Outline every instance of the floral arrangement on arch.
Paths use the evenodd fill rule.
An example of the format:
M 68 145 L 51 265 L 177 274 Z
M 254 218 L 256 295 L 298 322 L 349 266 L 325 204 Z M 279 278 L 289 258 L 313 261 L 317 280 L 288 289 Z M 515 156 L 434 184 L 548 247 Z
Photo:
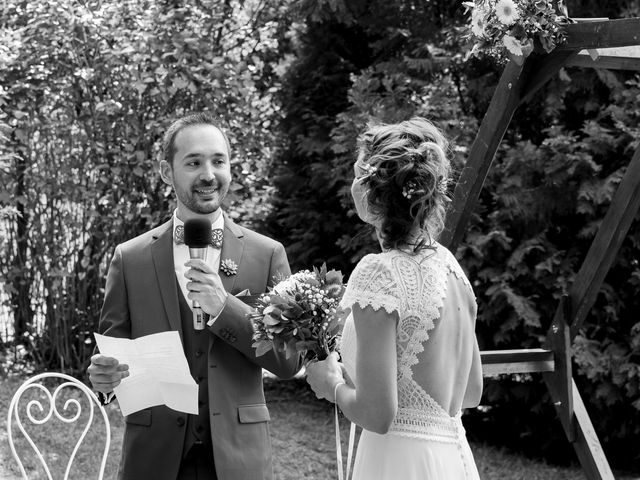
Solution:
M 261 356 L 273 349 L 277 351 L 285 352 L 287 357 L 303 351 L 305 361 L 325 359 L 337 346 L 337 341 L 342 332 L 343 322 L 339 303 L 344 293 L 343 276 L 341 272 L 334 270 L 327 270 L 326 263 L 319 270 L 315 266 L 313 271 L 303 270 L 280 281 L 266 293 L 259 297 L 255 305 L 255 310 L 248 315 L 254 324 L 253 346 L 256 350 L 256 356 Z
M 470 23 L 471 36 L 475 41 L 471 54 L 476 54 L 481 50 L 501 61 L 508 57 L 521 64 L 524 60 L 534 49 L 534 41 L 538 43 L 547 53 L 552 51 L 558 45 L 563 42 L 565 38 L 561 25 L 569 22 L 566 9 L 561 0 L 475 0 L 462 3 L 471 14 Z

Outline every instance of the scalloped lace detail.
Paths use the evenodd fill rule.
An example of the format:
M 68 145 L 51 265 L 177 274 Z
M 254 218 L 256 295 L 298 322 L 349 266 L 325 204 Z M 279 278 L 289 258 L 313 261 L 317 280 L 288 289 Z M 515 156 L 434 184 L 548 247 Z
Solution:
M 464 433 L 459 413 L 452 418 L 413 378 L 412 367 L 418 363 L 418 355 L 424 351 L 424 346 L 429 339 L 429 333 L 435 326 L 435 322 L 439 319 L 447 292 L 447 277 L 451 272 L 471 289 L 466 276 L 453 255 L 444 247 L 437 245 L 436 251 L 428 250 L 414 256 L 397 250 L 364 257 L 358 265 L 349 280 L 341 305 L 346 309 L 356 303 L 363 308 L 370 305 L 376 310 L 383 308 L 389 313 L 397 312 L 399 319 L 397 330 L 397 357 L 398 413 L 390 428 L 389 433 L 448 443 L 459 443 Z M 355 379 L 355 362 L 356 336 L 351 314 L 345 324 L 342 338 L 341 349 L 345 366 L 350 375 Z
M 384 267 L 384 265 L 378 262 L 378 255 L 371 254 L 364 257 L 353 272 L 347 285 L 345 292 L 341 301 L 341 306 L 346 309 L 356 303 L 362 308 L 370 306 L 376 311 L 383 307 L 389 313 L 400 310 L 401 307 L 398 300 L 398 284 L 391 270 Z

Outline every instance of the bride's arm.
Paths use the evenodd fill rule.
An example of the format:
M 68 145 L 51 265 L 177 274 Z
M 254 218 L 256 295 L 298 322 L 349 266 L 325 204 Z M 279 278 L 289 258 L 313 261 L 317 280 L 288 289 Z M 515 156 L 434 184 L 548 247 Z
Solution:
M 398 317 L 396 312 L 389 314 L 382 308 L 376 311 L 370 305 L 363 309 L 356 303 L 352 308 L 357 341 L 356 376 L 356 387 L 346 384 L 338 386 L 335 390 L 337 403 L 347 418 L 368 430 L 378 433 L 386 433 L 397 413 L 397 385 L 396 328 Z
M 478 406 L 481 400 L 483 388 L 483 376 L 481 358 L 477 339 L 474 334 L 474 341 L 472 362 L 467 385 L 463 400 L 462 408 L 474 408 Z

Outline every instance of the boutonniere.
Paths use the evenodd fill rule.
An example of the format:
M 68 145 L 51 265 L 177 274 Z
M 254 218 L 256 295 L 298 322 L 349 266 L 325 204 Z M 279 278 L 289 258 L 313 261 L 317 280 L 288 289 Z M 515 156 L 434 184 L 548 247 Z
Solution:
M 229 259 L 223 259 L 220 264 L 220 269 L 225 275 L 230 276 L 235 275 L 237 272 L 238 267 L 237 265 L 233 260 Z

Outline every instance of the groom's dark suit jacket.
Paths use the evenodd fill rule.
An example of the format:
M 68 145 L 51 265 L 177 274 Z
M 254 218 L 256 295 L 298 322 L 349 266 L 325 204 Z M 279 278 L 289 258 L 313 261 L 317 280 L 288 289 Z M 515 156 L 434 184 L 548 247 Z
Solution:
M 284 248 L 280 243 L 235 224 L 225 215 L 224 239 L 220 259 L 230 259 L 238 266 L 236 275 L 220 274 L 224 287 L 230 294 L 223 312 L 209 329 L 208 342 L 208 394 L 211 440 L 217 476 L 221 480 L 260 480 L 272 478 L 272 462 L 268 423 L 270 418 L 265 402 L 262 380 L 262 367 L 283 378 L 292 377 L 300 367 L 299 358 L 286 359 L 284 354 L 269 353 L 256 359 L 252 345 L 253 326 L 246 316 L 251 307 L 232 295 L 247 289 L 253 294 L 264 293 L 278 275 L 289 275 L 290 271 Z M 184 344 L 177 283 L 173 257 L 173 222 L 169 221 L 153 230 L 117 246 L 109 269 L 99 329 L 101 333 L 117 337 L 133 338 L 170 330 L 179 331 Z M 135 480 L 148 479 L 160 480 L 176 478 L 184 450 L 187 415 L 160 405 L 127 416 L 118 478 Z

